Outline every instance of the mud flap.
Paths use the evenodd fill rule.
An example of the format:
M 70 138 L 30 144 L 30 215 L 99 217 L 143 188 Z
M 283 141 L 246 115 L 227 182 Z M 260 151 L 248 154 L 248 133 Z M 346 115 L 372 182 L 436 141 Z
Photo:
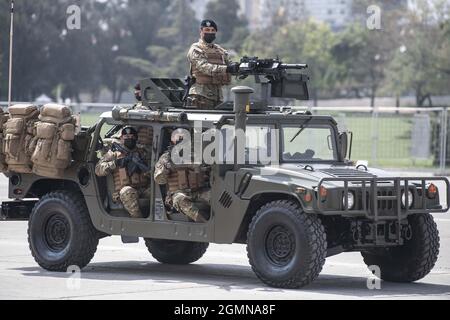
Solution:
M 139 238 L 137 237 L 125 236 L 121 236 L 122 242 L 122 243 L 126 244 L 130 244 L 139 243 Z

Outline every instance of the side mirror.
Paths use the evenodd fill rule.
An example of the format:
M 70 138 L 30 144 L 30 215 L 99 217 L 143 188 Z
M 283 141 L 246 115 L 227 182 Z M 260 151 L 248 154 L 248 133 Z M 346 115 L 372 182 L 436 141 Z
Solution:
M 339 154 L 341 159 L 344 160 L 347 158 L 349 142 L 348 139 L 348 133 L 346 132 L 344 132 L 339 135 Z

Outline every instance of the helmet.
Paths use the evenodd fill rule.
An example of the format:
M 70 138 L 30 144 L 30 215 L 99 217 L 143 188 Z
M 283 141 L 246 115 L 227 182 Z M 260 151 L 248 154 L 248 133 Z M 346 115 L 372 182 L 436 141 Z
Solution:
M 127 126 L 123 128 L 121 134 L 122 136 L 127 135 L 133 135 L 137 137 L 138 133 L 136 129 L 135 128 L 130 126 Z

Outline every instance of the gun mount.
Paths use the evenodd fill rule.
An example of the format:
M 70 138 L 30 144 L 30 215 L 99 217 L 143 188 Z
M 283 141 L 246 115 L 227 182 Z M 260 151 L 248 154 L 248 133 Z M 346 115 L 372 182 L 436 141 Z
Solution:
M 255 111 L 260 110 L 267 110 L 270 98 L 283 98 L 301 100 L 309 100 L 309 94 L 307 84 L 309 77 L 305 74 L 297 71 L 309 68 L 306 64 L 283 64 L 280 59 L 260 59 L 257 57 L 243 57 L 240 62 L 239 72 L 235 75 L 238 79 L 243 80 L 250 76 L 255 76 L 255 83 L 261 85 L 261 96 L 259 101 L 251 102 L 251 109 Z M 185 104 L 189 84 L 185 81 L 181 79 L 161 78 L 148 78 L 141 81 L 142 97 L 143 105 L 155 111 L 166 111 L 170 109 L 190 109 Z M 232 110 L 233 105 L 232 102 L 226 102 L 216 108 L 220 110 Z

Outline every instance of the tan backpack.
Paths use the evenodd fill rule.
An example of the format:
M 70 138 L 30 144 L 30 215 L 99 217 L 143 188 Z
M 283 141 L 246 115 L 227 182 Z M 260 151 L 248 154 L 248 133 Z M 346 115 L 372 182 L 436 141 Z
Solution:
M 30 158 L 32 150 L 34 138 L 34 127 L 39 115 L 39 112 L 36 106 L 30 105 L 15 105 L 8 108 L 10 116 L 3 127 L 3 150 L 5 157 L 5 161 L 8 166 L 8 171 L 19 173 L 32 173 L 32 164 Z
M 33 163 L 33 174 L 51 178 L 60 178 L 64 175 L 64 171 L 71 166 L 72 158 L 72 142 L 75 138 L 76 120 L 72 115 L 71 109 L 66 106 L 54 104 L 48 104 L 42 107 L 39 119 L 40 120 L 36 125 L 36 135 L 37 141 L 31 159 Z
M 2 108 L 0 108 L 0 173 L 4 173 L 7 172 L 7 166 L 6 159 L 3 148 L 3 129 L 7 121 L 9 116 L 8 114 L 4 112 Z

